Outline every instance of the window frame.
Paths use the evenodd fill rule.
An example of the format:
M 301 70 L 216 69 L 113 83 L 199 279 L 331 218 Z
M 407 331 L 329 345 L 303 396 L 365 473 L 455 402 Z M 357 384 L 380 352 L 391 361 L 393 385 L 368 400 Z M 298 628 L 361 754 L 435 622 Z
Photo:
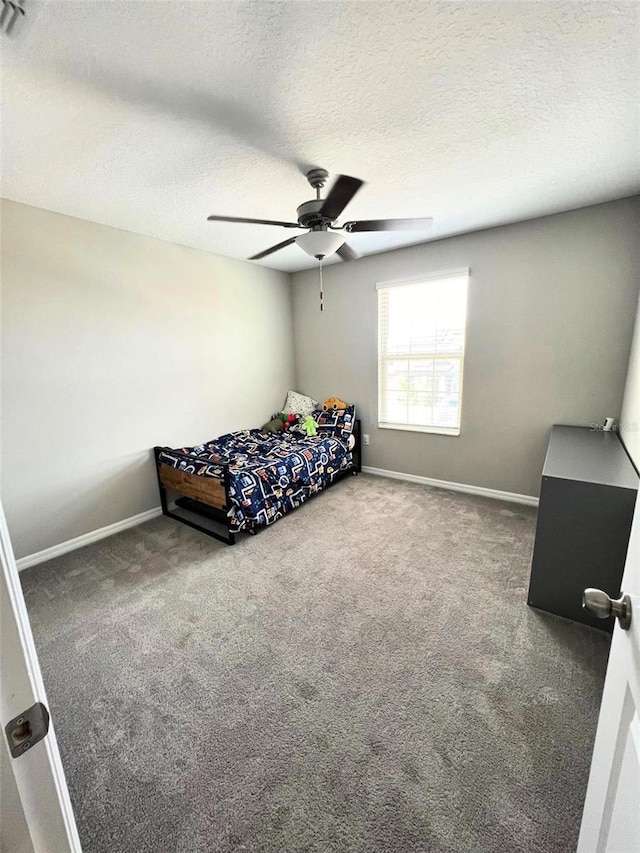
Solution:
M 467 337 L 469 289 L 471 272 L 469 267 L 437 271 L 419 276 L 388 281 L 376 282 L 377 300 L 377 323 L 378 327 L 377 356 L 378 388 L 377 413 L 377 425 L 379 429 L 385 429 L 434 434 L 457 437 L 461 434 L 464 381 L 464 371 Z M 406 424 L 381 421 L 383 395 L 382 368 L 384 360 L 397 358 L 383 355 L 382 346 L 380 300 L 380 291 L 398 287 L 425 284 L 450 278 L 463 278 L 467 279 L 465 306 L 465 320 L 463 330 L 463 346 L 461 352 L 451 353 L 428 352 L 396 357 L 408 360 L 412 358 L 454 358 L 460 360 L 460 375 L 458 396 L 460 417 L 458 427 L 440 427 L 432 425 Z

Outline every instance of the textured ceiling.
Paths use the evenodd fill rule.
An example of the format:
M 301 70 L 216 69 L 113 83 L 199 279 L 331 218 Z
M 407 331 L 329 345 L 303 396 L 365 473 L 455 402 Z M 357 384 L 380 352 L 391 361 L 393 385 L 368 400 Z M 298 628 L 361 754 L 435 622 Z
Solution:
M 367 182 L 341 219 L 434 216 L 429 239 L 580 207 L 640 192 L 639 121 L 639 3 L 631 2 L 437 2 L 260 0 L 256 2 L 177 2 L 101 0 L 26 0 L 27 15 L 2 42 L 3 98 L 3 195 L 24 203 L 229 256 L 244 258 L 298 233 L 274 227 L 206 222 L 208 213 L 295 221 L 295 207 L 314 196 L 302 173 L 312 165 L 359 177 Z M 424 235 L 351 234 L 348 242 L 363 255 L 422 240 Z M 266 266 L 296 271 L 316 264 L 295 245 L 260 261 Z

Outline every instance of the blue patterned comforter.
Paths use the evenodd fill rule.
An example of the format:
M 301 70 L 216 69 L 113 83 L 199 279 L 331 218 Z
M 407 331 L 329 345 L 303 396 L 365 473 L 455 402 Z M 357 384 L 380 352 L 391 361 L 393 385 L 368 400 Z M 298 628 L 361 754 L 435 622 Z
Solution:
M 258 430 L 245 430 L 224 435 L 203 445 L 178 449 L 165 448 L 160 454 L 160 461 L 182 471 L 205 477 L 224 478 L 224 465 L 229 465 L 230 529 L 234 532 L 260 525 L 269 525 L 331 483 L 337 475 L 352 466 L 352 455 L 346 443 L 332 435 L 302 436 L 286 433 L 269 435 Z

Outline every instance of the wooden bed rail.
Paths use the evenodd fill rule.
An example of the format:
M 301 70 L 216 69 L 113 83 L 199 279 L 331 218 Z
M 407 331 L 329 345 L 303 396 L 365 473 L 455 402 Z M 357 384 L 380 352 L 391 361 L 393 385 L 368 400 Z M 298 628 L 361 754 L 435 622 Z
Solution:
M 235 544 L 235 534 L 230 530 L 228 512 L 231 506 L 229 498 L 229 465 L 221 465 L 224 471 L 224 478 L 203 477 L 176 469 L 160 460 L 160 453 L 168 448 L 156 446 L 154 452 L 163 515 L 174 519 L 229 545 Z M 175 492 L 180 496 L 176 501 L 176 505 L 185 510 L 207 518 L 224 527 L 226 531 L 224 535 L 173 512 L 169 507 L 167 499 L 167 491 Z

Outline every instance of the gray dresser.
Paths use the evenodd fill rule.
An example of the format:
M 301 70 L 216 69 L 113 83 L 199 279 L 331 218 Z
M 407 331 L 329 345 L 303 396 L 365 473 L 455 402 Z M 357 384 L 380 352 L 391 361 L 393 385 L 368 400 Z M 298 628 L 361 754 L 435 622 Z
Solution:
M 540 500 L 528 600 L 531 606 L 602 629 L 613 631 L 613 618 L 599 620 L 582 609 L 582 592 L 587 587 L 599 588 L 618 599 L 638 485 L 638 477 L 616 432 L 604 432 L 581 427 L 553 426 L 542 474 Z

